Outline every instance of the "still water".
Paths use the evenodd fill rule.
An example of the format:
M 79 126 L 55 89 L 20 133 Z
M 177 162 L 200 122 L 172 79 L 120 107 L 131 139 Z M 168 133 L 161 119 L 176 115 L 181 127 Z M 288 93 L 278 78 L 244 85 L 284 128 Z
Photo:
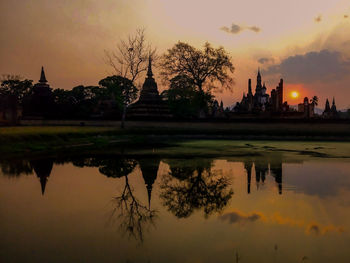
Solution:
M 247 156 L 213 156 L 207 157 L 192 155 L 158 155 L 153 148 L 149 154 L 94 154 L 74 155 L 69 157 L 55 156 L 15 158 L 0 161 L 1 168 L 0 185 L 0 262 L 350 262 L 350 161 L 346 158 L 323 158 L 286 154 L 278 152 Z

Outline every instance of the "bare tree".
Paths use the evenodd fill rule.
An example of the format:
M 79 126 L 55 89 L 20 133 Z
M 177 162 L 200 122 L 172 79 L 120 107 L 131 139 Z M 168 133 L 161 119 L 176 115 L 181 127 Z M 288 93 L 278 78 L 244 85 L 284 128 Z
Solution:
M 144 228 L 154 224 L 154 220 L 156 216 L 156 211 L 151 209 L 143 204 L 134 196 L 133 191 L 128 181 L 128 177 L 125 175 L 125 187 L 120 196 L 114 197 L 115 207 L 112 212 L 109 219 L 112 224 L 114 217 L 120 220 L 120 229 L 124 234 L 128 234 L 129 237 L 132 237 L 142 243 L 143 239 Z
M 113 69 L 116 74 L 128 79 L 134 84 L 132 85 L 139 86 L 135 83 L 138 79 L 147 69 L 148 64 L 147 63 L 149 58 L 155 61 L 156 55 L 156 49 L 152 48 L 151 44 L 146 41 L 145 34 L 145 29 L 139 27 L 134 34 L 130 34 L 126 39 L 121 39 L 117 45 L 116 51 L 109 51 L 105 50 L 105 58 L 106 64 L 113 68 Z M 124 105 L 122 121 L 124 125 L 126 113 L 126 109 L 128 105 Z M 126 98 L 126 102 L 130 99 Z M 124 126 L 122 124 L 122 129 Z
M 105 50 L 106 63 L 113 68 L 116 74 L 129 79 L 134 82 L 139 78 L 141 74 L 147 70 L 147 66 L 148 58 L 151 57 L 153 61 L 157 50 L 150 45 L 145 38 L 145 29 L 139 27 L 134 34 L 130 34 L 127 39 L 121 39 L 117 45 L 117 51 L 109 51 Z

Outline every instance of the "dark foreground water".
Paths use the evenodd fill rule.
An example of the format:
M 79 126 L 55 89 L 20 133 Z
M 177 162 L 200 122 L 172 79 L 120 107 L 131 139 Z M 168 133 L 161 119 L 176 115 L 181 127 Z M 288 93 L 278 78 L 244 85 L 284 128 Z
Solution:
M 1 161 L 0 192 L 0 262 L 350 262 L 350 162 L 346 159 L 320 158 L 305 156 L 294 157 L 280 153 L 255 156 L 228 157 L 164 156 L 152 154 L 130 155 L 107 155 L 62 157 L 18 158 Z

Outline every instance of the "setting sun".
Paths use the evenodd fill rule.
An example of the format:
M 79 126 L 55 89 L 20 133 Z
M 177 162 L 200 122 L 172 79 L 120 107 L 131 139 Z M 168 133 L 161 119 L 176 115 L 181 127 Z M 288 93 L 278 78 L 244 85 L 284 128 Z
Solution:
M 298 98 L 299 97 L 299 93 L 296 91 L 292 91 L 291 93 L 291 97 L 294 98 Z

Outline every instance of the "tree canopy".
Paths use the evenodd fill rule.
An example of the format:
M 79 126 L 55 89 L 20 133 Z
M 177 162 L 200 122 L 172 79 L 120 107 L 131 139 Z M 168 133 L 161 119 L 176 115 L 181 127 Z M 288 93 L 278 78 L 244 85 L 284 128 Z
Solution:
M 221 84 L 221 87 L 229 88 L 230 89 L 233 82 L 231 75 L 234 71 L 234 68 L 230 56 L 223 47 L 213 48 L 209 43 L 205 43 L 203 50 L 199 50 L 188 44 L 183 42 L 178 42 L 162 56 L 161 63 L 162 70 L 161 74 L 165 80 L 170 80 L 179 75 L 184 75 L 191 79 L 196 87 L 202 92 L 205 90 L 217 89 L 220 87 L 216 84 Z

